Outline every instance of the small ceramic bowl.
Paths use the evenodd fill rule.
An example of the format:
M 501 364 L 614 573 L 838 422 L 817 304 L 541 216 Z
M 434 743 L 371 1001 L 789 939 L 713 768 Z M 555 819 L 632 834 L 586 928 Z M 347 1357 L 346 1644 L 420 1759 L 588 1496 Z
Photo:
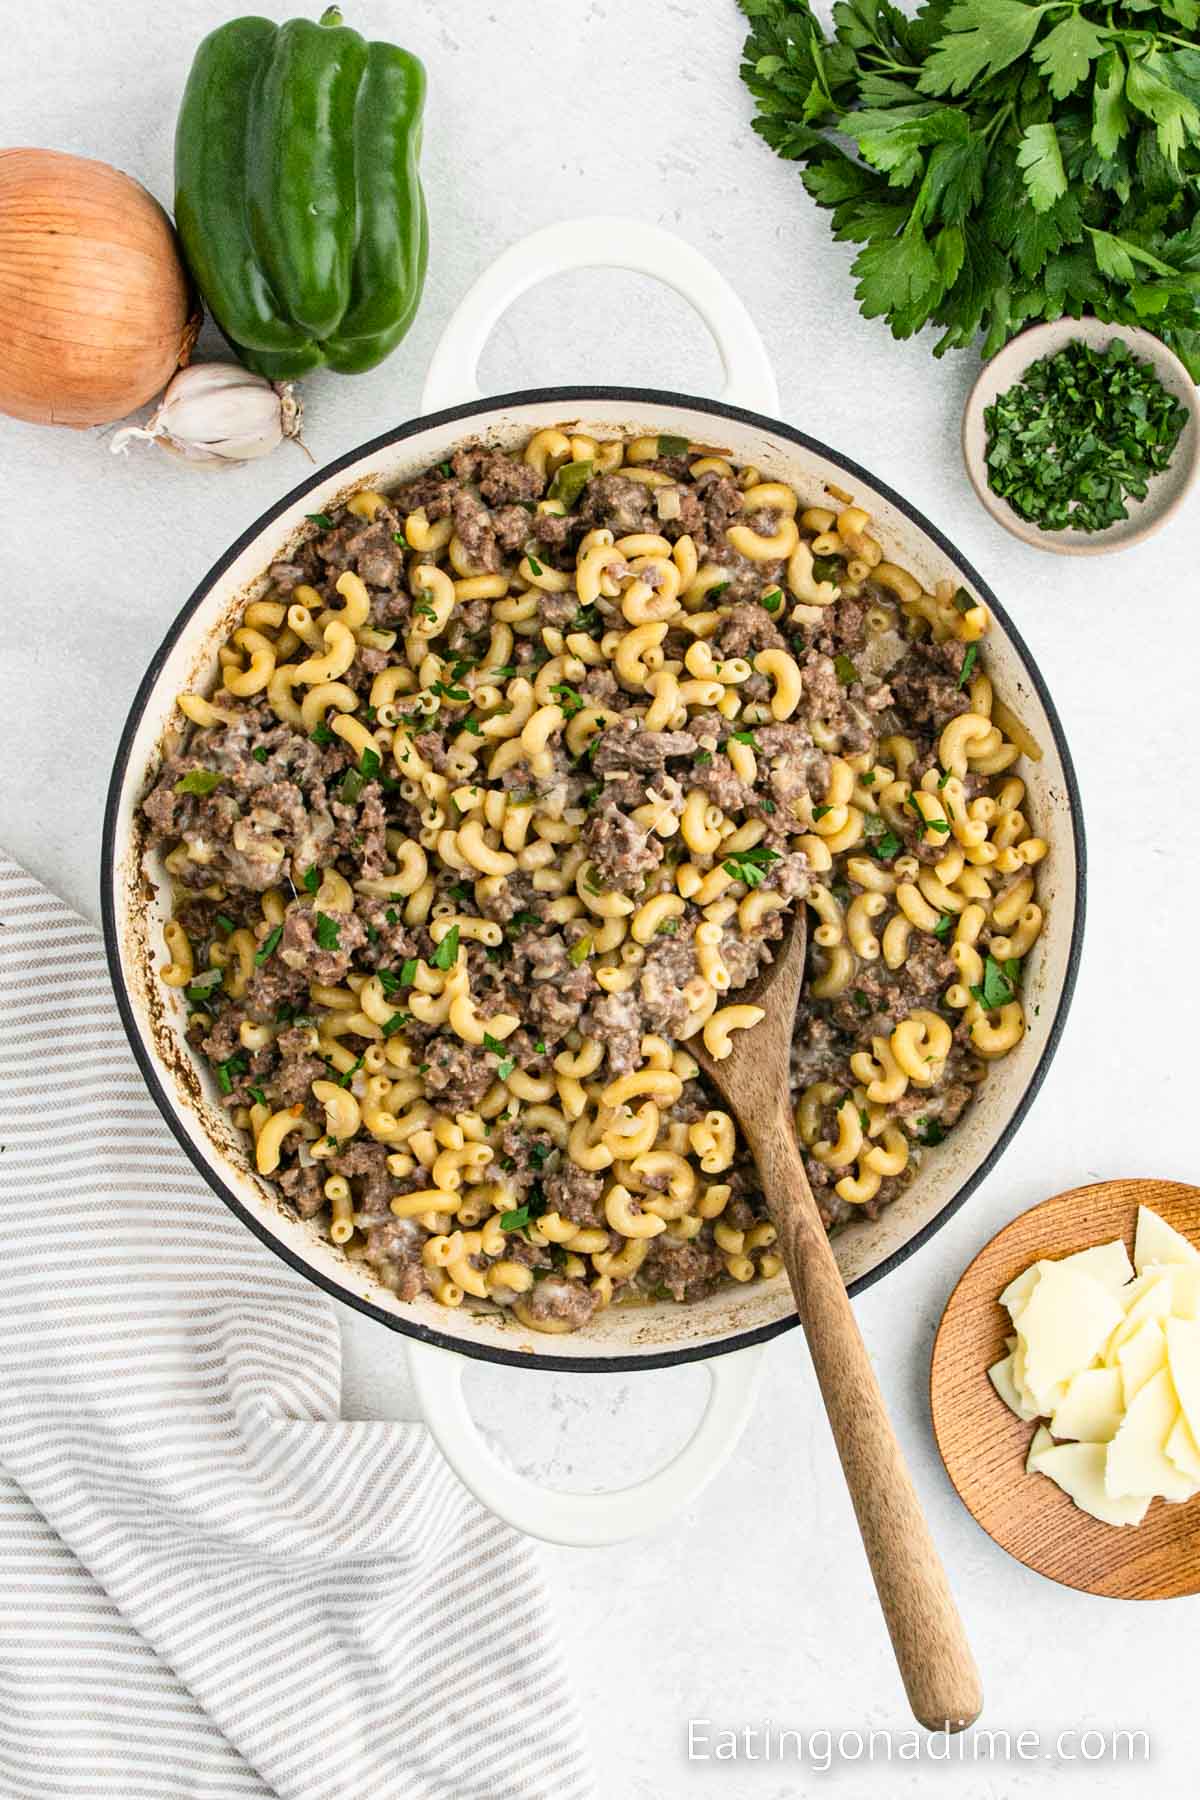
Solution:
M 1069 555 L 1095 555 L 1126 548 L 1160 528 L 1180 506 L 1200 464 L 1200 411 L 1195 384 L 1181 360 L 1160 340 L 1146 331 L 1089 318 L 1063 318 L 1033 327 L 1013 339 L 984 366 L 968 398 L 962 422 L 962 448 L 968 474 L 979 500 L 998 523 L 1019 539 L 1038 548 Z M 1151 480 L 1144 500 L 1127 499 L 1128 517 L 1098 532 L 1046 531 L 1024 519 L 989 487 L 987 477 L 985 411 L 998 396 L 1016 384 L 1033 362 L 1056 353 L 1070 341 L 1081 340 L 1099 349 L 1120 338 L 1137 358 L 1152 364 L 1163 386 L 1187 408 L 1189 415 L 1168 468 Z

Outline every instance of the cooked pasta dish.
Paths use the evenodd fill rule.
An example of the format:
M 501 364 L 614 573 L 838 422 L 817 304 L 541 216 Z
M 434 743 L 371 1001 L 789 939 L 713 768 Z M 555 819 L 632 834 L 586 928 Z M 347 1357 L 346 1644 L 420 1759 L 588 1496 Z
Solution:
M 604 442 L 569 428 L 540 430 L 517 452 L 472 443 L 391 493 L 361 491 L 311 525 L 231 633 L 211 693 L 188 693 L 144 810 L 173 888 L 163 979 L 191 1009 L 188 1032 L 283 1204 L 319 1227 L 401 1298 L 498 1305 L 537 1331 L 573 1331 L 606 1306 L 697 1296 L 780 1272 L 774 1233 L 736 1123 L 706 1089 L 688 1043 L 698 1036 L 717 1057 L 762 1014 L 738 1001 L 799 904 L 813 913 L 809 973 L 793 1039 L 796 1124 L 811 1181 L 830 1227 L 887 1205 L 961 1116 L 989 1065 L 1022 1039 L 1021 964 L 1042 928 L 1034 881 L 1047 847 L 1025 816 L 1017 759 L 1040 751 L 992 688 L 982 650 L 990 618 L 978 598 L 945 582 L 932 591 L 886 557 L 865 512 L 837 489 L 807 497 L 714 448 L 662 434 Z

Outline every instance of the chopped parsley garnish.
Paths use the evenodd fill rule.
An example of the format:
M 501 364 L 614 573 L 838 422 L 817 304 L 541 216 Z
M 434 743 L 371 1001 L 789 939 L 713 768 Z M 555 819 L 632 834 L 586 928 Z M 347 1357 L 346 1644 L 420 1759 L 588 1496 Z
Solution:
M 943 914 L 939 918 L 937 923 L 933 929 L 932 935 L 943 941 L 949 938 L 955 923 L 953 915 Z
M 569 961 L 577 967 L 587 960 L 593 950 L 593 938 L 589 935 L 580 938 L 572 945 L 568 953 Z
M 389 996 L 400 988 L 401 982 L 397 975 L 390 969 L 380 968 L 377 973 L 384 994 Z
M 324 530 L 328 530 L 333 528 L 333 521 L 329 515 L 323 512 L 305 514 L 306 518 Z
M 530 570 L 535 577 L 541 576 L 543 572 L 542 567 L 535 557 L 530 553 L 526 553 L 526 560 Z
M 707 766 L 713 763 L 713 757 L 711 752 L 707 751 L 701 751 L 694 757 L 693 761 L 696 766 Z
M 255 966 L 261 966 L 269 959 L 280 942 L 283 932 L 283 925 L 276 925 L 267 936 L 254 956 Z
M 728 579 L 724 581 L 716 584 L 707 590 L 706 598 L 709 600 L 714 600 L 720 597 L 733 583 Z
M 761 604 L 769 614 L 774 614 L 779 612 L 783 604 L 783 596 L 779 588 L 774 588 L 761 597 Z
M 943 819 L 923 817 L 922 822 L 926 830 L 943 835 L 949 833 L 951 828 L 949 822 Z
M 733 879 L 741 881 L 747 888 L 755 889 L 761 885 L 770 867 L 780 859 L 780 853 L 763 846 L 756 846 L 737 853 L 723 862 L 723 868 Z
M 902 839 L 894 832 L 889 830 L 876 837 L 869 847 L 872 855 L 881 860 L 892 859 L 903 847 Z
M 382 1027 L 384 1037 L 389 1038 L 402 1029 L 409 1019 L 410 1015 L 402 1011 L 397 1011 L 391 1015 Z
M 975 609 L 977 603 L 964 588 L 960 587 L 955 591 L 954 604 L 958 612 L 964 615 Z
M 320 745 L 325 746 L 333 743 L 335 737 L 326 722 L 320 721 L 309 734 L 312 741 Z
M 247 1090 L 256 1104 L 265 1107 L 268 1105 L 267 1099 L 264 1091 L 261 1086 L 255 1085 L 249 1085 Z
M 580 607 L 568 626 L 567 631 L 591 633 L 598 619 L 598 615 L 595 605 Z
M 831 557 L 818 556 L 813 558 L 812 569 L 813 575 L 818 582 L 830 581 L 837 582 L 842 572 L 838 559 Z
M 412 609 L 414 613 L 433 620 L 437 618 L 436 609 L 424 595 L 428 591 L 423 591 L 423 597 L 415 602 Z
M 338 1086 L 347 1089 L 351 1086 L 353 1076 L 363 1067 L 364 1057 L 360 1055 L 350 1068 L 342 1073 L 338 1081 Z
M 539 1186 L 534 1184 L 521 1207 L 501 1214 L 500 1227 L 504 1232 L 521 1230 L 533 1219 L 538 1217 L 546 1210 L 547 1201 Z
M 547 494 L 548 499 L 561 502 L 568 511 L 574 507 L 592 474 L 594 464 L 590 460 L 563 463 L 555 474 Z
M 1020 516 L 1044 530 L 1099 531 L 1128 516 L 1125 499 L 1145 497 L 1150 479 L 1168 466 L 1188 416 L 1183 404 L 1164 387 L 1150 363 L 1136 356 L 1118 339 L 1101 348 L 1073 338 L 1056 353 L 1037 360 L 986 409 L 988 484 Z M 1151 262 L 1156 273 L 1168 273 L 1165 264 Z M 1097 262 L 1103 266 L 1101 246 L 1095 243 Z M 1137 248 L 1132 254 L 1148 261 L 1145 251 Z M 1095 237 L 1117 244 L 1106 232 Z
M 656 927 L 656 935 L 661 935 L 673 937 L 677 934 L 679 927 L 679 917 L 667 917 Z
M 432 966 L 444 971 L 448 970 L 456 964 L 459 952 L 460 927 L 455 923 L 437 946 L 430 960 Z
M 531 911 L 524 910 L 516 912 L 508 923 L 508 929 L 512 931 L 522 928 L 527 925 L 536 926 L 541 922 L 538 915 Z
M 583 698 L 574 687 L 566 683 L 558 683 L 551 686 L 550 691 L 560 706 L 566 719 L 571 719 L 584 708 L 585 702 Z
M 461 721 L 461 728 L 472 735 L 479 736 L 483 736 L 483 726 L 480 720 L 472 715 Z
M 815 823 L 827 815 L 833 810 L 831 806 L 827 804 L 822 804 L 813 808 L 812 813 L 812 818 Z
M 342 804 L 351 805 L 357 802 L 366 783 L 365 777 L 355 767 L 346 772 L 339 789 L 339 796 Z
M 775 802 L 767 797 L 759 800 L 758 804 L 761 811 L 768 815 L 773 815 L 777 810 Z
M 448 480 L 452 474 L 452 464 L 448 461 L 443 461 L 437 465 L 439 473 Z
M 185 794 L 205 796 L 213 792 L 226 778 L 222 773 L 205 769 L 194 769 L 189 771 L 176 782 L 173 791 L 177 794 Z
M 221 986 L 223 981 L 223 971 L 219 968 L 208 970 L 196 977 L 185 989 L 188 999 L 198 1002 L 209 1000 Z
M 391 926 L 396 926 L 399 922 L 399 916 L 395 908 L 389 907 L 385 913 L 386 922 Z
M 742 730 L 729 733 L 730 741 L 751 746 L 755 746 L 757 741 L 753 730 Z
M 234 921 L 226 915 L 218 913 L 215 917 L 215 923 L 225 934 L 230 934 L 235 928 Z
M 977 644 L 972 643 L 968 647 L 965 654 L 957 686 L 960 691 L 967 682 L 975 665 L 978 654 Z
M 658 454 L 659 458 L 680 457 L 688 455 L 690 446 L 688 439 L 676 435 L 659 433 L 657 441 Z
M 378 752 L 369 748 L 364 748 L 358 766 L 359 772 L 365 777 L 369 778 L 377 774 L 381 767 L 381 757 Z
M 923 1145 L 934 1148 L 945 1140 L 947 1133 L 939 1120 L 922 1117 L 916 1121 L 919 1131 L 918 1141 Z
M 228 1095 L 232 1093 L 234 1077 L 245 1073 L 248 1067 L 248 1060 L 239 1052 L 216 1065 L 217 1080 L 222 1093 Z
M 265 747 L 259 745 L 251 753 L 254 760 L 261 764 L 267 764 L 269 754 Z
M 870 1013 L 873 1004 L 868 995 L 861 989 L 853 989 L 852 998 L 856 1006 L 865 1013 Z
M 984 977 L 982 983 L 971 988 L 972 995 L 985 1010 L 991 1012 L 1007 1005 L 1015 999 L 1016 987 L 1020 977 L 1020 959 L 1010 958 L 1001 964 L 988 954 L 984 964 Z
M 530 1145 L 529 1154 L 530 1163 L 536 1168 L 541 1168 L 551 1153 L 551 1146 L 539 1143 Z
M 317 941 L 320 948 L 327 951 L 337 951 L 340 947 L 340 928 L 336 919 L 321 911 L 317 911 L 315 916 Z
M 536 1054 L 544 1056 L 547 1052 L 547 1046 L 544 1039 L 539 1039 L 534 1046 Z
M 408 958 L 402 963 L 399 973 L 399 984 L 402 988 L 411 987 L 416 979 L 419 964 L 417 958 Z
M 876 778 L 874 770 L 868 770 L 861 775 L 860 779 L 863 786 L 870 787 L 874 785 Z
M 409 548 L 408 543 L 403 530 L 397 530 L 392 533 L 392 540 L 402 548 Z
M 315 865 L 308 868 L 302 876 L 302 886 L 311 894 L 315 894 L 320 886 L 321 877 L 319 869 Z
M 834 659 L 834 667 L 837 678 L 842 685 L 848 687 L 859 679 L 858 671 L 849 657 L 844 654 L 838 654 Z

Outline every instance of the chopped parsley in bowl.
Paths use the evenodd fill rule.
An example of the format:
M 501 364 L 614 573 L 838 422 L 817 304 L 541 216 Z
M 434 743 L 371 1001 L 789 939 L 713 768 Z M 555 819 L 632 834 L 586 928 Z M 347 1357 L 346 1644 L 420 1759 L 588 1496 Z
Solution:
M 1068 553 L 1088 553 L 1124 547 L 1153 531 L 1176 509 L 1194 473 L 1200 451 L 1196 390 L 1182 363 L 1152 334 L 1088 319 L 1060 319 L 1034 328 L 1011 341 L 982 371 L 963 414 L 963 447 L 969 475 L 980 499 L 1001 525 L 1030 544 Z

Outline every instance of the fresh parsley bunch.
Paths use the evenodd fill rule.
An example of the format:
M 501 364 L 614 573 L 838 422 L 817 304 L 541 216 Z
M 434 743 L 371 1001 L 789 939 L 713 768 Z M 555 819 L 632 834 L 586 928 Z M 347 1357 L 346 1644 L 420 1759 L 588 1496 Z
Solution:
M 805 0 L 738 0 L 751 22 L 741 73 L 759 103 L 754 127 L 778 154 L 804 162 L 803 183 L 818 204 L 831 210 L 834 237 L 863 245 L 853 265 L 862 314 L 886 318 L 895 336 L 905 338 L 930 322 L 944 328 L 934 353 L 968 345 L 983 331 L 987 356 L 1029 322 L 1088 312 L 1104 320 L 1143 325 L 1166 340 L 1200 381 L 1200 0 L 1122 0 L 926 0 L 910 18 L 888 0 L 838 0 L 827 33 Z

